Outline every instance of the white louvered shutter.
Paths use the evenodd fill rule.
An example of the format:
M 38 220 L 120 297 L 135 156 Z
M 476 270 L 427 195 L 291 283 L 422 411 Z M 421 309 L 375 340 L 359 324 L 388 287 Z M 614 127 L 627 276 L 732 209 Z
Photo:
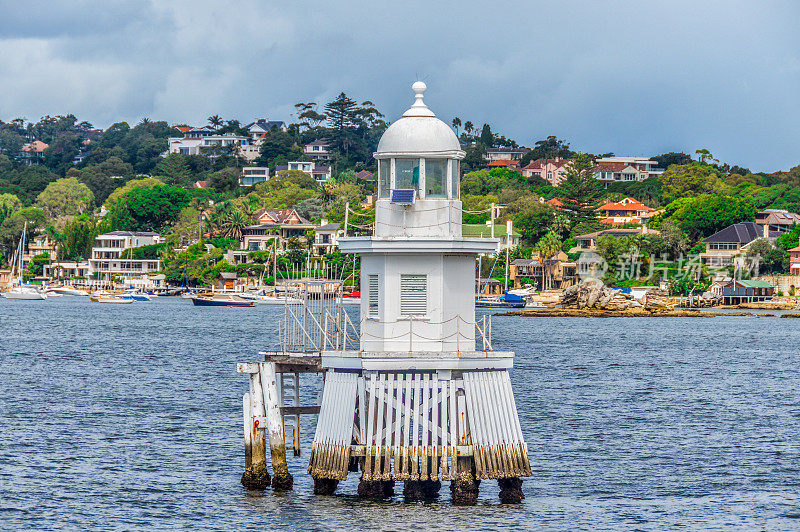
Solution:
M 377 274 L 370 274 L 368 277 L 368 317 L 379 317 L 379 282 Z
M 427 276 L 416 274 L 401 274 L 400 282 L 401 286 L 400 295 L 400 314 L 406 316 L 424 316 L 427 312 Z

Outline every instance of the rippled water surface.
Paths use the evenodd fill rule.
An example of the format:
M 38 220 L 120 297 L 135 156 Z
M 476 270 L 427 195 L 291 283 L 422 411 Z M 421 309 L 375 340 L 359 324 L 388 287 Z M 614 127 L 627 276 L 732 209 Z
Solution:
M 248 380 L 235 371 L 235 362 L 255 360 L 258 349 L 274 347 L 277 309 L 263 306 L 250 309 L 195 308 L 186 300 L 168 298 L 122 306 L 90 304 L 87 299 L 63 297 L 41 302 L 0 300 L 0 529 L 340 529 L 567 529 L 571 530 L 738 529 L 797 530 L 800 526 L 800 371 L 800 320 L 772 318 L 646 319 L 494 318 L 495 348 L 517 351 L 512 378 L 534 474 L 523 483 L 527 499 L 518 506 L 499 506 L 495 483 L 483 481 L 477 508 L 452 508 L 446 484 L 437 503 L 403 504 L 400 497 L 381 503 L 356 500 L 357 474 L 341 484 L 336 497 L 314 497 L 305 471 L 307 454 L 290 462 L 296 490 L 283 495 L 245 491 L 238 482 L 243 468 L 241 398 Z M 314 431 L 310 418 L 304 434 L 306 452 Z M 306 377 L 304 391 L 316 388 L 314 377 Z

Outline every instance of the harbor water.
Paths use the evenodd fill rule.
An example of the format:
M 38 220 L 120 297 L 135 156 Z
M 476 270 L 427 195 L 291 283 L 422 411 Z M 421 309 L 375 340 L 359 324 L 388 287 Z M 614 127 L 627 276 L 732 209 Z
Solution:
M 87 298 L 62 297 L 39 301 L 0 301 L 0 530 L 30 529 L 357 530 L 475 529 L 618 530 L 798 530 L 800 518 L 800 321 L 773 317 L 595 319 L 494 317 L 494 348 L 517 352 L 511 376 L 534 476 L 524 482 L 525 499 L 521 505 L 500 506 L 496 482 L 482 481 L 478 507 L 452 507 L 446 483 L 437 502 L 404 504 L 398 482 L 395 498 L 380 503 L 355 498 L 358 474 L 351 473 L 333 497 L 314 496 L 306 468 L 314 428 L 312 417 L 305 417 L 303 457 L 289 457 L 296 488 L 291 493 L 249 492 L 238 483 L 243 469 L 242 395 L 247 389 L 247 377 L 236 372 L 235 363 L 257 360 L 257 350 L 277 348 L 276 325 L 281 307 L 201 308 L 176 297 L 119 306 L 90 303 Z M 305 405 L 317 402 L 318 376 L 304 376 Z

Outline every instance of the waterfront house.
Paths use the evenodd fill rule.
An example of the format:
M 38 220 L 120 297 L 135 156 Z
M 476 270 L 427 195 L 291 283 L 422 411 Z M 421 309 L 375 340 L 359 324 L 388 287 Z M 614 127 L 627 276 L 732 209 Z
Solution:
M 772 285 L 762 280 L 738 280 L 734 279 L 715 282 L 710 289 L 713 294 L 722 298 L 720 302 L 724 305 L 732 305 L 769 300 L 773 297 L 775 289 Z
M 273 246 L 272 240 L 275 239 L 278 250 L 285 250 L 289 238 L 297 238 L 303 242 L 305 238 L 306 231 L 315 228 L 314 224 L 301 216 L 293 209 L 262 209 L 256 213 L 257 224 L 243 228 L 243 249 L 249 251 L 266 250 Z
M 733 224 L 702 240 L 707 246 L 707 250 L 699 255 L 703 264 L 712 267 L 724 267 L 734 264 L 736 257 L 746 250 L 748 245 L 761 236 L 763 232 L 762 228 L 754 222 L 744 222 Z M 776 236 L 770 233 L 770 237 Z
M 792 248 L 788 250 L 790 254 L 790 275 L 800 275 L 800 242 L 797 247 Z
M 637 223 L 641 222 L 643 217 L 654 211 L 654 210 L 635 199 L 630 197 L 627 197 L 617 202 L 608 202 L 596 209 L 601 215 L 600 222 L 613 225 Z
M 124 251 L 139 247 L 154 245 L 162 242 L 162 238 L 155 232 L 113 231 L 96 236 L 89 261 L 89 274 L 98 280 L 109 281 L 116 275 L 134 278 L 159 271 L 161 268 L 160 259 L 134 259 L 127 256 Z
M 304 153 L 310 158 L 315 161 L 322 160 L 330 160 L 329 143 L 328 139 L 318 139 L 305 145 L 304 148 Z
M 23 254 L 23 268 L 27 268 L 32 258 L 43 253 L 47 253 L 51 259 L 56 259 L 58 252 L 58 244 L 51 238 L 49 234 L 45 233 L 33 237 L 28 241 L 27 252 Z
M 514 288 L 520 288 L 528 283 L 535 284 L 537 289 L 554 288 L 563 289 L 576 283 L 577 279 L 577 264 L 569 261 L 566 253 L 560 251 L 549 259 L 544 260 L 544 265 L 537 259 L 516 259 L 509 265 L 509 278 Z
M 488 148 L 485 153 L 484 158 L 490 162 L 493 162 L 503 160 L 519 161 L 530 149 L 525 148 Z
M 88 261 L 78 262 L 72 262 L 63 261 L 59 262 L 54 262 L 44 265 L 43 270 L 43 275 L 50 279 L 85 279 L 89 277 L 90 266 Z
M 658 163 L 646 157 L 605 157 L 596 160 L 596 178 L 606 184 L 613 182 L 619 182 L 642 181 L 648 178 L 660 175 L 665 170 L 654 167 Z
M 242 168 L 242 175 L 240 178 L 240 186 L 251 186 L 269 179 L 269 168 L 267 167 L 246 166 Z
M 755 223 L 761 227 L 761 234 L 763 238 L 771 238 L 779 234 L 791 231 L 795 225 L 800 224 L 800 214 L 795 213 L 779 209 L 766 209 L 755 214 Z
M 520 169 L 524 177 L 529 178 L 535 177 L 548 181 L 551 185 L 556 186 L 562 182 L 565 178 L 567 169 L 568 159 L 560 158 L 549 159 L 545 158 L 541 158 L 532 161 L 528 164 Z
M 9 285 L 11 281 L 11 270 L 5 269 L 0 269 L 0 290 L 5 290 Z
M 338 249 L 338 240 L 343 232 L 339 223 L 328 223 L 327 219 L 322 219 L 320 226 L 314 229 L 314 234 L 313 253 L 317 256 L 323 256 L 332 252 Z

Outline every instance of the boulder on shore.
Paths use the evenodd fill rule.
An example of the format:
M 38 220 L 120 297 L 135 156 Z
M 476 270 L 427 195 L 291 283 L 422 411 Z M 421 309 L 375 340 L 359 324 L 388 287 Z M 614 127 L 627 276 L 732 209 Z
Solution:
M 600 279 L 588 279 L 565 289 L 561 301 L 561 305 L 568 308 L 618 310 L 666 308 L 670 306 L 668 302 L 668 294 L 662 289 L 651 289 L 647 291 L 641 301 L 635 299 L 632 295 L 623 293 L 619 290 L 608 288 Z

